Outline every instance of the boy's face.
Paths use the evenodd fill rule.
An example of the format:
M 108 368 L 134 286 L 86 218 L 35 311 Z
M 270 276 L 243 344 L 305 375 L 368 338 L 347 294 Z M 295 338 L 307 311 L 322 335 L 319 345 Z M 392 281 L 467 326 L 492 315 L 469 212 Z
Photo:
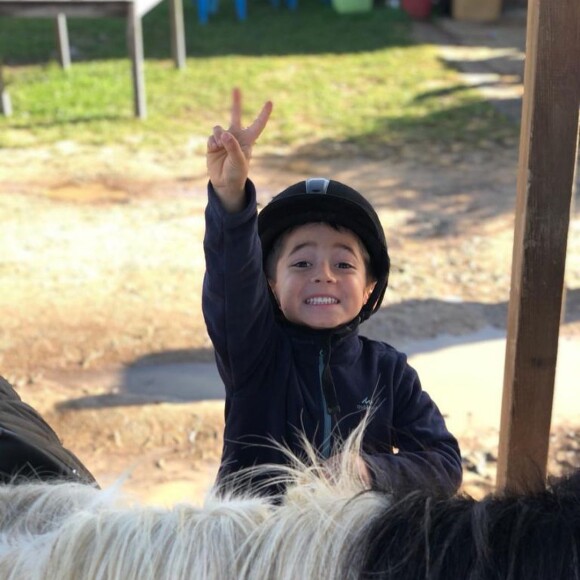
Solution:
M 298 227 L 289 233 L 283 244 L 275 271 L 275 280 L 270 279 L 269 283 L 284 315 L 291 322 L 319 329 L 333 328 L 350 321 L 358 314 L 374 288 L 375 281 L 369 282 L 361 244 L 357 236 L 348 230 L 337 230 L 327 224 L 313 223 Z

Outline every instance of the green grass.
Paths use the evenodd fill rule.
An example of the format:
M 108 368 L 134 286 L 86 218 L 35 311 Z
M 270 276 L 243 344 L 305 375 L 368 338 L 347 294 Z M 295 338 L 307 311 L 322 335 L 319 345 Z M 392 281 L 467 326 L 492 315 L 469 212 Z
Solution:
M 112 19 L 69 20 L 69 34 L 73 52 L 73 67 L 64 73 L 55 61 L 54 26 L 53 21 L 0 18 L 0 54 L 5 60 L 4 72 L 15 113 L 11 118 L 0 117 L 0 147 L 32 146 L 70 139 L 97 145 L 113 142 L 142 147 L 168 147 L 199 139 L 201 144 L 215 123 L 227 124 L 231 87 L 241 86 L 248 118 L 257 111 L 265 99 L 272 98 L 276 109 L 261 145 L 302 147 L 311 152 L 337 151 L 342 146 L 372 155 L 400 147 L 436 142 L 443 144 L 464 143 L 473 146 L 492 140 L 514 139 L 516 128 L 485 102 L 479 94 L 460 84 L 456 72 L 447 68 L 438 60 L 435 47 L 412 44 L 409 21 L 401 12 L 380 8 L 358 15 L 339 15 L 328 5 L 316 0 L 302 0 L 297 12 L 274 8 L 265 0 L 249 3 L 248 21 L 236 22 L 232 5 L 222 0 L 219 12 L 206 26 L 199 25 L 194 7 L 185 0 L 188 64 L 184 71 L 175 70 L 170 55 L 167 3 L 160 5 L 144 17 L 145 70 L 148 118 L 142 122 L 133 117 L 130 66 L 125 50 L 124 21 Z

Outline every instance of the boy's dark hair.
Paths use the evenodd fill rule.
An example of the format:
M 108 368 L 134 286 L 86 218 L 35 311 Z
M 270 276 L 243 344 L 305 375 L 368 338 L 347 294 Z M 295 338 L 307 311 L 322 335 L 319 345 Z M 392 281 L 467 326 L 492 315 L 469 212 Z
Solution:
M 383 229 L 377 214 L 371 204 L 358 192 L 352 188 L 337 181 L 320 178 L 312 178 L 292 185 L 273 198 L 269 204 L 265 206 L 258 216 L 258 230 L 262 246 L 264 266 L 277 239 L 288 229 L 309 223 L 322 222 L 344 227 L 350 230 L 358 236 L 369 253 L 371 275 L 377 282 L 371 295 L 359 314 L 361 321 L 366 319 L 379 309 L 388 284 L 390 265 L 387 245 Z

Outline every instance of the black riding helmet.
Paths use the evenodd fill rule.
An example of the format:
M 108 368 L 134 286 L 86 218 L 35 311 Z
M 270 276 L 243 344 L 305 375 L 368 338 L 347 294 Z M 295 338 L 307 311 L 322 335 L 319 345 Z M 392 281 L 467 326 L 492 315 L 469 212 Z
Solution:
M 360 239 L 369 253 L 371 272 L 377 282 L 371 295 L 359 314 L 360 320 L 365 320 L 379 309 L 388 284 L 390 265 L 387 245 L 383 229 L 377 214 L 372 206 L 362 195 L 352 188 L 337 181 L 320 178 L 312 178 L 292 185 L 277 195 L 263 208 L 258 217 L 258 230 L 262 245 L 264 265 L 278 237 L 289 228 L 313 222 L 324 222 L 344 227 L 355 233 Z

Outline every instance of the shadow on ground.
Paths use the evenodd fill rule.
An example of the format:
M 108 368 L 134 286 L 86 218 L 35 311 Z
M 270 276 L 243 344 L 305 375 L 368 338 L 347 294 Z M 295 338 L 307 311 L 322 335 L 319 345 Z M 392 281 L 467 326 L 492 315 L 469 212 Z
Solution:
M 504 334 L 508 306 L 506 302 L 487 304 L 471 302 L 446 302 L 438 300 L 412 300 L 383 309 L 363 325 L 361 334 L 388 342 L 413 355 L 429 352 L 459 344 L 463 345 L 499 337 Z M 102 372 L 94 378 L 110 386 L 111 392 L 69 400 L 57 406 L 61 409 L 101 408 L 166 403 L 180 404 L 189 402 L 223 400 L 224 388 L 213 362 L 195 362 L 208 355 L 209 351 L 180 350 L 156 353 L 142 357 L 105 379 Z M 580 322 L 580 288 L 567 291 L 567 301 L 565 323 Z M 411 318 L 412 328 L 408 325 Z
M 357 147 L 353 145 L 347 171 L 342 156 L 312 157 L 313 151 L 329 151 L 333 148 L 327 143 L 320 142 L 297 151 L 290 164 L 286 158 L 265 155 L 260 161 L 273 169 L 296 172 L 296 181 L 312 174 L 332 176 L 359 189 L 378 211 L 391 215 L 393 210 L 405 212 L 410 217 L 398 227 L 404 227 L 404 232 L 385 229 L 389 243 L 396 242 L 400 233 L 419 240 L 439 238 L 465 233 L 487 221 L 500 217 L 513 217 L 517 185 L 517 148 L 499 145 L 487 151 L 463 145 L 455 152 L 443 151 L 436 145 L 428 147 L 425 143 L 399 164 L 388 165 L 378 160 L 357 155 Z M 271 199 L 262 188 L 259 192 L 261 206 Z M 503 155 L 502 167 L 497 166 L 497 155 Z M 397 154 L 388 155 L 384 158 L 397 159 Z M 334 144 L 340 149 L 343 144 Z

